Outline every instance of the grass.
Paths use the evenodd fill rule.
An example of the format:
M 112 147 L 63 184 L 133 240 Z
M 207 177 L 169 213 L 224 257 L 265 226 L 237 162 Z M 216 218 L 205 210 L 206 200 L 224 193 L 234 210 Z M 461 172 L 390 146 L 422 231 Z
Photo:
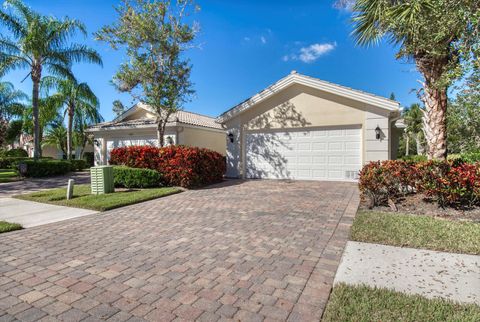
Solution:
M 422 321 L 453 321 L 472 322 L 480 321 L 480 307 L 473 304 L 460 304 L 442 299 L 428 299 L 424 297 L 416 295 L 409 295 L 385 289 L 377 289 L 364 286 L 348 286 L 344 284 L 339 284 L 334 287 L 325 311 L 322 321 L 326 322 L 335 321 L 380 321 L 384 322 L 391 321 L 413 322 Z
M 358 211 L 351 230 L 351 240 L 397 246 L 401 246 L 459 253 L 476 254 L 480 254 L 480 224 L 469 222 L 449 221 L 426 216 L 411 215 L 394 213 L 389 213 L 369 211 Z
M 122 191 L 108 194 L 98 195 L 92 195 L 90 191 L 90 185 L 75 185 L 73 198 L 69 200 L 66 199 L 66 188 L 54 189 L 14 196 L 15 198 L 32 201 L 57 205 L 90 209 L 100 211 L 104 211 L 129 205 L 166 196 L 180 192 L 181 189 L 169 187 L 129 190 L 131 191 Z
M 16 181 L 20 180 L 20 178 L 16 172 L 12 170 L 6 169 L 0 169 L 0 183 L 2 183 Z
M 22 229 L 22 227 L 20 224 L 5 222 L 7 221 L 0 221 L 0 233 L 4 233 L 6 232 L 18 230 Z

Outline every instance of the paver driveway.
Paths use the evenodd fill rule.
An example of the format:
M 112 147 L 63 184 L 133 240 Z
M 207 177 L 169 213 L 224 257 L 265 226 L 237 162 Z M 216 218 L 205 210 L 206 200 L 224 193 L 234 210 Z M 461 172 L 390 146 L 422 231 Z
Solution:
M 359 201 L 355 184 L 326 182 L 231 181 L 208 189 L 196 190 L 104 213 L 0 235 L 0 320 L 79 320 L 138 321 L 199 320 L 211 321 L 231 319 L 238 321 L 284 320 L 299 321 L 319 320 L 330 291 L 334 276 Z

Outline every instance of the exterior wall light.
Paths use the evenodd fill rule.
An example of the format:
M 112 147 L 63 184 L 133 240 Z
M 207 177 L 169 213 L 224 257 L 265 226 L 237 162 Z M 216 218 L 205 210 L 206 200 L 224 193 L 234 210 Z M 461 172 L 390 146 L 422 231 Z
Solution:
M 173 145 L 174 143 L 173 138 L 170 136 L 169 135 L 166 139 L 168 145 Z
M 235 142 L 234 141 L 234 137 L 233 133 L 228 133 L 228 135 L 227 135 L 231 143 Z
M 100 143 L 99 140 L 95 139 L 93 140 L 95 141 L 93 141 L 95 145 L 95 146 L 100 147 Z
M 381 130 L 377 124 L 377 127 L 375 129 L 376 139 L 379 140 L 380 140 L 381 136 Z

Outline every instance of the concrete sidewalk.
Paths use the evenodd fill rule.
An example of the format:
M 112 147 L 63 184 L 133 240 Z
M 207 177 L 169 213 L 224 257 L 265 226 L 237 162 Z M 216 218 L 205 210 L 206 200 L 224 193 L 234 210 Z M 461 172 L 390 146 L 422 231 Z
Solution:
M 99 213 L 96 211 L 85 209 L 66 207 L 34 202 L 11 198 L 0 198 L 0 219 L 8 222 L 21 224 L 25 228 L 33 227 L 74 218 Z
M 369 286 L 387 288 L 406 293 L 422 295 L 428 298 L 439 297 L 459 302 L 480 304 L 480 256 L 398 247 L 349 241 L 345 249 L 341 263 L 337 271 L 334 283 L 342 282 L 353 285 L 364 284 Z

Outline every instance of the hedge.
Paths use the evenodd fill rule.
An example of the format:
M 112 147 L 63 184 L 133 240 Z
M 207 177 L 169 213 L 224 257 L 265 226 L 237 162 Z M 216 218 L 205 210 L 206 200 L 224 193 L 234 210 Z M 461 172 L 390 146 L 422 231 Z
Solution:
M 480 163 L 467 163 L 461 160 L 411 162 L 399 160 L 395 161 L 383 161 L 371 162 L 363 167 L 360 173 L 359 186 L 362 196 L 370 202 L 370 206 L 386 205 L 397 202 L 401 198 L 410 193 L 421 193 L 428 197 L 432 198 L 442 207 L 448 206 L 466 208 L 480 205 Z
M 138 168 L 146 168 L 156 170 L 160 173 L 163 184 L 169 186 L 197 187 L 214 183 L 222 180 L 226 169 L 225 160 L 223 156 L 217 152 L 202 148 L 181 146 L 172 146 L 160 148 L 149 146 L 132 146 L 113 149 L 110 154 L 110 164 L 115 165 L 121 165 Z
M 25 158 L 28 157 L 28 152 L 25 150 L 21 148 L 13 148 L 15 149 L 11 149 L 4 152 L 4 157 L 21 157 Z
M 15 168 L 15 164 L 21 161 L 26 161 L 33 160 L 33 158 L 25 157 L 0 157 L 0 169 L 8 169 Z M 50 157 L 43 157 L 39 159 L 42 160 L 54 160 Z
M 80 171 L 84 170 L 87 166 L 87 164 L 86 160 L 80 159 L 75 159 L 68 161 L 63 161 L 66 162 L 70 162 L 71 166 L 71 171 Z
M 70 162 L 66 161 L 54 160 L 40 160 L 36 161 L 32 160 L 23 160 L 15 163 L 17 170 L 20 163 L 27 165 L 26 166 L 26 173 L 23 173 L 24 176 L 29 177 L 43 177 L 59 175 L 65 174 L 71 171 L 72 166 Z
M 132 168 L 123 166 L 115 166 L 114 169 L 114 181 L 115 187 L 136 188 L 142 188 L 159 187 L 161 180 L 161 176 L 156 170 L 136 168 Z

